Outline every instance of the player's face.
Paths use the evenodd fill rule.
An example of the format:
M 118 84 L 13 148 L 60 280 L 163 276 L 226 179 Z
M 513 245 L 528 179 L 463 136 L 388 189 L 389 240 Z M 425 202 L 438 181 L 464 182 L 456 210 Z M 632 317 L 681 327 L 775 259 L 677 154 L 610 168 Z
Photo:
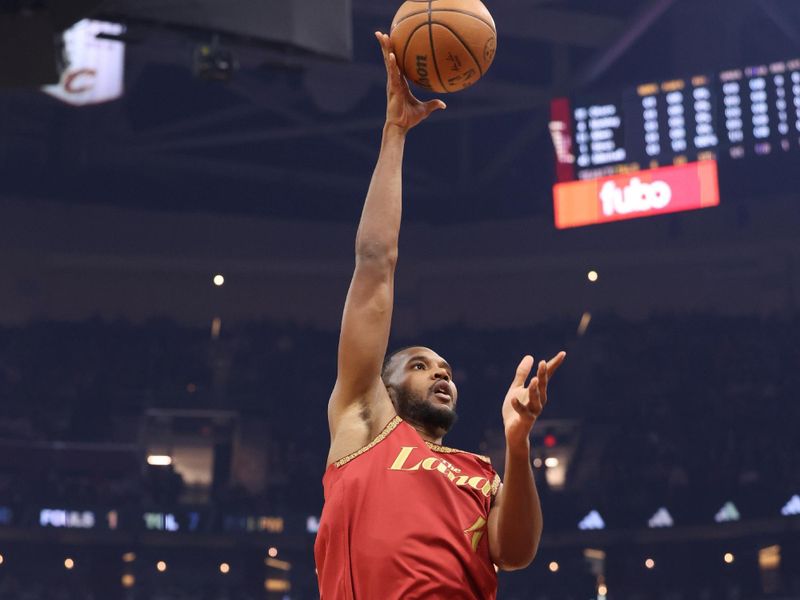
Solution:
M 424 347 L 416 347 L 405 350 L 393 358 L 394 366 L 390 382 L 395 392 L 395 400 L 398 413 L 404 419 L 419 424 L 433 433 L 443 434 L 449 430 L 456 420 L 457 388 L 452 379 L 452 371 L 450 366 L 443 358 L 433 351 Z

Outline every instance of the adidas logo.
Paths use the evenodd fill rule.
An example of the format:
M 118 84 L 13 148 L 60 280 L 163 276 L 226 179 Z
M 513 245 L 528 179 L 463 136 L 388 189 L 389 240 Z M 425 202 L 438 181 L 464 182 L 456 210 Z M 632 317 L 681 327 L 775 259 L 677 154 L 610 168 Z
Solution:
M 605 528 L 605 523 L 600 514 L 596 510 L 592 510 L 579 522 L 578 527 L 581 530 L 600 530 Z
M 800 495 L 794 495 L 781 510 L 781 514 L 785 516 L 791 516 L 800 515 Z
M 734 503 L 729 501 L 725 503 L 721 509 L 716 514 L 714 518 L 717 523 L 737 521 L 740 519 L 740 514 Z
M 672 527 L 674 524 L 674 520 L 666 508 L 662 507 L 648 520 L 648 528 L 655 528 Z

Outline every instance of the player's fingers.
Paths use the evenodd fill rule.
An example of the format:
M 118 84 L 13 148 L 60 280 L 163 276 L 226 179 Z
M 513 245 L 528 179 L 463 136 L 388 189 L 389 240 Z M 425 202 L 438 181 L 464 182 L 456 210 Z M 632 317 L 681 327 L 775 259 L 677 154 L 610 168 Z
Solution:
M 436 99 L 424 102 L 426 113 L 428 115 L 437 110 L 442 110 L 446 109 L 446 105 L 443 101 Z
M 388 57 L 388 63 L 387 67 L 393 82 L 398 83 L 400 82 L 401 76 L 397 62 L 396 56 L 393 52 L 389 52 Z
M 524 385 L 525 381 L 530 373 L 534 362 L 533 356 L 527 355 L 522 359 L 517 368 L 511 387 L 518 387 Z
M 540 387 L 546 387 L 549 380 L 548 365 L 547 361 L 542 360 L 539 364 L 537 375 L 540 381 L 539 382 Z
M 541 399 L 542 393 L 542 379 L 538 376 L 533 377 L 529 384 L 527 389 L 528 395 L 530 399 L 529 403 L 532 407 L 535 404 L 543 404 Z
M 547 395 L 546 386 L 542 390 L 540 387 L 540 390 L 538 394 L 538 399 L 540 406 L 541 407 L 539 412 L 546 406 L 548 399 Z
M 381 47 L 381 50 L 383 55 L 384 61 L 388 69 L 388 64 L 390 47 L 387 43 L 385 34 L 379 31 L 375 31 L 375 35 Z
M 384 40 L 387 50 L 392 51 L 394 51 L 394 47 L 391 38 L 388 34 L 383 34 Z
M 548 377 L 551 377 L 564 361 L 566 356 L 566 352 L 561 351 L 553 358 L 547 363 L 547 371 Z
M 528 419 L 535 418 L 535 414 L 530 407 L 524 404 L 517 398 L 512 398 L 512 406 L 517 413 L 522 417 Z

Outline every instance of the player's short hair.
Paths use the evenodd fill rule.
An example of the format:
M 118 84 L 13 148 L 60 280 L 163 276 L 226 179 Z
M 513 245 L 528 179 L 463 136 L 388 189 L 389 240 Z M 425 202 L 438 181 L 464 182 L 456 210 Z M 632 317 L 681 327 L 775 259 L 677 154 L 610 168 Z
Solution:
M 411 348 L 415 348 L 420 346 L 414 345 L 409 345 L 397 349 L 387 354 L 384 359 L 381 371 L 381 377 L 386 384 L 386 377 L 389 373 L 389 368 L 394 357 L 399 354 Z

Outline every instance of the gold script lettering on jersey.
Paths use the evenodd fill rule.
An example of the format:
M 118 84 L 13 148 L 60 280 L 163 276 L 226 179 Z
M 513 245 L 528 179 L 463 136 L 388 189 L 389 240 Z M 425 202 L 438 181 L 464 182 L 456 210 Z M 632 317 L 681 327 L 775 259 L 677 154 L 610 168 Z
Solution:
M 492 491 L 492 483 L 485 477 L 479 475 L 475 476 L 460 474 L 460 469 L 457 469 L 442 459 L 435 457 L 431 457 L 415 460 L 411 456 L 416 446 L 402 446 L 400 451 L 389 468 L 394 471 L 435 471 L 441 474 L 457 486 L 468 486 L 481 492 L 484 496 L 489 497 Z

